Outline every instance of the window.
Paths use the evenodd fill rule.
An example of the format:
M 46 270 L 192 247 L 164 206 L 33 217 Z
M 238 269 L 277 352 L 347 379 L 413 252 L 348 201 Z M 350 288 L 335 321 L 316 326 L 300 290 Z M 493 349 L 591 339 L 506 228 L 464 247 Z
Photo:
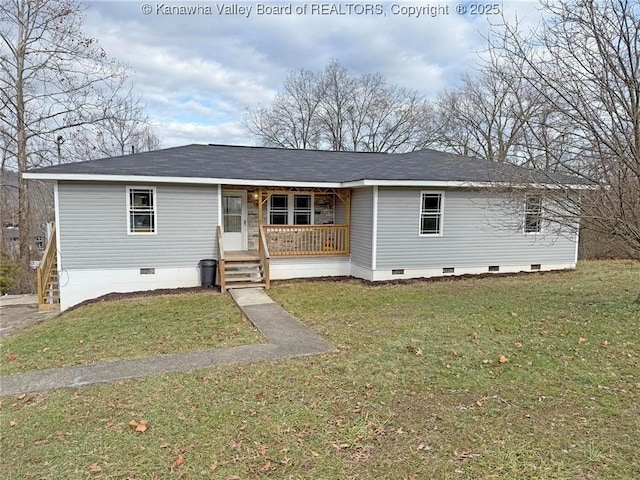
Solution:
M 525 210 L 524 229 L 524 233 L 531 234 L 540 233 L 542 230 L 542 197 L 539 195 L 527 195 L 525 199 Z
M 288 224 L 288 195 L 277 194 L 276 196 L 275 194 L 271 196 L 270 210 L 270 214 L 269 223 L 275 225 L 284 225 Z
M 443 193 L 425 192 L 421 192 L 420 228 L 419 232 L 420 236 L 441 235 L 442 231 L 442 215 Z
M 44 251 L 46 246 L 45 244 L 45 240 L 43 236 L 36 236 L 35 239 L 35 244 L 38 251 Z
M 156 234 L 156 229 L 155 192 L 155 187 L 127 187 L 128 231 L 129 234 Z
M 310 194 L 274 194 L 270 196 L 269 213 L 269 223 L 273 225 L 313 225 L 313 196 Z
M 294 195 L 294 200 L 293 223 L 296 225 L 311 225 L 311 214 L 312 210 L 311 201 L 311 195 L 299 195 Z
M 243 196 L 238 195 L 224 194 L 222 198 L 223 226 L 223 231 L 226 233 L 238 233 L 242 231 Z

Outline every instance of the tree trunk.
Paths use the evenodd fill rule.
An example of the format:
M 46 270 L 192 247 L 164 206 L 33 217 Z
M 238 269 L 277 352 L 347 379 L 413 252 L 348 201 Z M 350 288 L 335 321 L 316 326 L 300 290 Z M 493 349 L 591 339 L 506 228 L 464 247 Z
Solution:
M 24 22 L 19 22 L 18 29 L 18 43 L 16 51 L 16 129 L 17 154 L 19 181 L 18 185 L 19 189 L 18 202 L 19 238 L 19 253 L 21 263 L 28 268 L 30 260 L 30 207 L 28 187 L 28 182 L 22 178 L 22 173 L 26 171 L 28 167 L 27 138 L 25 118 L 24 81 L 23 77 L 26 52 L 26 43 Z M 17 13 L 21 18 L 25 11 L 21 11 Z

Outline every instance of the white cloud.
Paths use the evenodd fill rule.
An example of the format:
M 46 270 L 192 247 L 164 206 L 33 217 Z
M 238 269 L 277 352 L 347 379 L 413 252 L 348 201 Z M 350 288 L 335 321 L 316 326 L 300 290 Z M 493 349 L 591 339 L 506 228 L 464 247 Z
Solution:
M 488 27 L 488 19 L 451 14 L 432 17 L 410 18 L 390 13 L 390 2 L 384 2 L 386 16 L 332 15 L 305 15 L 255 16 L 256 2 L 241 2 L 235 4 L 254 7 L 254 15 L 247 17 L 217 14 L 216 7 L 222 3 L 202 0 L 198 2 L 149 2 L 153 10 L 149 16 L 141 13 L 141 3 L 94 1 L 87 5 L 85 29 L 88 34 L 97 37 L 109 55 L 129 64 L 135 73 L 131 79 L 147 105 L 150 116 L 165 146 L 189 143 L 253 143 L 240 124 L 245 108 L 270 102 L 289 72 L 303 68 L 319 71 L 333 58 L 357 73 L 382 73 L 389 82 L 433 97 L 442 88 L 455 84 L 462 73 L 471 71 L 477 51 L 483 48 L 482 34 Z M 190 5 L 211 6 L 213 15 L 156 15 L 156 5 Z M 534 17 L 530 2 L 506 2 L 511 14 L 521 10 Z M 397 2 L 414 6 L 435 4 L 431 2 Z M 453 10 L 455 3 L 439 2 Z M 292 2 L 293 7 L 304 3 Z

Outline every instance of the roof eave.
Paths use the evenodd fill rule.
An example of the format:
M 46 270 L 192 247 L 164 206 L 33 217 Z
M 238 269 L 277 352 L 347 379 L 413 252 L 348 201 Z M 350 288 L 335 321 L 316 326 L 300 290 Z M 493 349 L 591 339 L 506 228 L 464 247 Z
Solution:
M 25 172 L 22 177 L 26 179 L 41 180 L 99 182 L 125 182 L 148 183 L 198 184 L 211 185 L 224 184 L 229 185 L 258 186 L 299 187 L 312 188 L 341 188 L 341 182 L 306 182 L 262 179 L 220 178 L 198 177 L 155 176 L 139 175 L 89 174 L 70 174 Z
M 407 187 L 433 187 L 442 188 L 446 187 L 455 188 L 498 188 L 535 189 L 551 189 L 592 190 L 598 187 L 594 185 L 576 184 L 546 183 L 540 182 L 521 183 L 490 181 L 459 181 L 447 180 L 443 181 L 431 180 L 384 180 L 362 179 L 363 180 L 351 181 L 342 183 L 341 186 L 345 188 L 358 188 L 372 186 Z
M 318 182 L 259 179 L 192 177 L 128 175 L 72 174 L 25 172 L 23 178 L 33 180 L 100 182 L 166 183 L 185 184 L 215 185 L 219 184 L 228 185 L 276 187 L 323 188 L 359 188 L 372 186 L 405 187 L 464 188 L 515 188 L 591 190 L 598 187 L 592 185 L 549 183 L 521 183 L 476 181 L 398 180 L 365 179 L 343 182 Z

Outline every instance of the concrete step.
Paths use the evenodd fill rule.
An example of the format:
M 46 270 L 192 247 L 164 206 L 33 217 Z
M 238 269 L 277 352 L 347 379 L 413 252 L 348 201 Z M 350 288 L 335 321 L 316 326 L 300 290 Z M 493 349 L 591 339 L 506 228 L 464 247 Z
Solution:
M 259 282 L 244 282 L 240 283 L 235 283 L 227 284 L 226 287 L 227 290 L 232 289 L 255 288 L 265 288 L 265 283 Z

